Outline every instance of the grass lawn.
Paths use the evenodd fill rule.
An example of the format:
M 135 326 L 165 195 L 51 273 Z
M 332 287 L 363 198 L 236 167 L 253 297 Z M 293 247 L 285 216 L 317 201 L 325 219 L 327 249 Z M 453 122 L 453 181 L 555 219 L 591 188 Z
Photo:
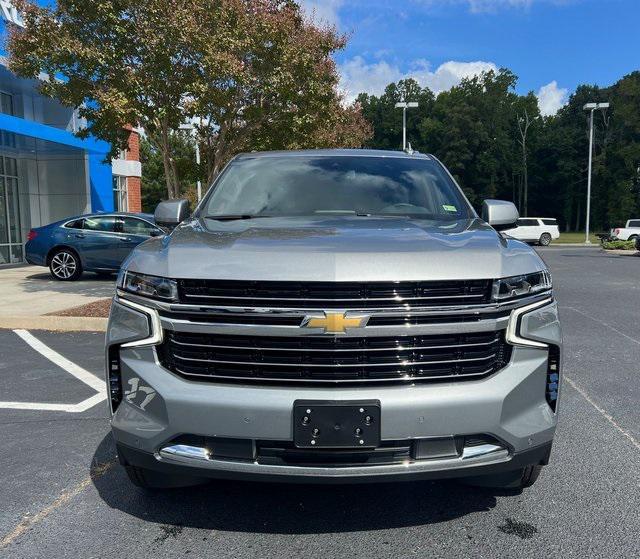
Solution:
M 552 244 L 573 243 L 584 243 L 585 237 L 585 232 L 562 232 L 559 239 L 552 242 Z M 590 237 L 591 242 L 595 244 L 599 244 L 599 239 L 591 232 Z

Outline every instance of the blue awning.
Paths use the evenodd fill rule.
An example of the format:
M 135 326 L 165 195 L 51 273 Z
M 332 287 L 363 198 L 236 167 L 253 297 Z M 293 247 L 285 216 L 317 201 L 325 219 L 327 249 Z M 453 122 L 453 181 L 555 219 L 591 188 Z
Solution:
M 106 142 L 90 137 L 84 140 L 77 137 L 72 133 L 65 130 L 17 117 L 0 113 L 0 130 L 11 132 L 52 142 L 87 151 L 91 154 L 99 154 L 104 158 L 110 150 L 110 144 Z

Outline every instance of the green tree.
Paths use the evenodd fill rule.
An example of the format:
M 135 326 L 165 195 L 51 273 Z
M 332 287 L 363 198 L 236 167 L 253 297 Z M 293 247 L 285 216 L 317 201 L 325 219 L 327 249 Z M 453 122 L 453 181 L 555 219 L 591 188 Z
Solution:
M 521 174 L 522 178 L 518 201 L 518 206 L 521 210 L 522 215 L 528 216 L 529 194 L 529 154 L 531 150 L 532 136 L 535 133 L 536 125 L 540 118 L 538 103 L 536 97 L 530 92 L 527 96 L 513 96 L 514 100 L 514 107 L 517 130 L 516 140 L 521 151 Z
M 584 227 L 588 155 L 589 113 L 583 110 L 584 104 L 595 101 L 609 101 L 612 107 L 605 113 L 599 111 L 594 114 L 594 154 L 592 184 L 592 205 L 591 222 L 594 229 L 608 229 L 636 215 L 640 207 L 638 200 L 638 167 L 640 163 L 640 72 L 634 72 L 607 88 L 583 85 L 578 87 L 565 106 L 554 116 L 546 119 L 538 152 L 534 155 L 544 194 L 538 201 L 539 207 L 553 207 L 562 219 L 564 228 L 578 230 Z
M 463 80 L 459 85 L 439 95 L 434 102 L 432 111 L 421 127 L 422 138 L 420 144 L 439 157 L 450 169 L 473 203 L 477 205 L 482 199 L 497 196 L 510 196 L 513 190 L 513 173 L 519 165 L 516 153 L 516 115 L 514 111 L 514 88 L 517 78 L 507 70 L 496 72 L 491 71 Z
M 346 39 L 330 27 L 320 27 L 304 18 L 294 0 L 118 0 L 62 0 L 42 8 L 29 0 L 15 0 L 25 22 L 25 29 L 12 28 L 8 44 L 11 70 L 23 77 L 36 78 L 41 71 L 61 79 L 41 81 L 41 91 L 66 105 L 78 107 L 89 124 L 80 136 L 91 134 L 112 143 L 114 153 L 126 144 L 125 124 L 141 125 L 150 141 L 160 154 L 169 197 L 179 195 L 179 177 L 173 150 L 173 136 L 183 122 L 195 118 L 210 182 L 234 153 L 244 150 L 279 147 L 329 145 L 361 145 L 369 130 L 357 106 L 345 107 L 337 91 L 338 75 L 331 56 L 345 45 Z
M 435 97 L 433 93 L 427 88 L 421 88 L 415 80 L 407 79 L 387 86 L 383 95 L 379 97 L 362 93 L 358 96 L 357 102 L 362 108 L 362 115 L 373 125 L 373 136 L 367 141 L 367 146 L 378 149 L 402 149 L 402 110 L 394 107 L 396 103 L 402 101 L 418 101 L 419 108 L 407 110 L 407 123 L 408 139 L 415 149 L 420 142 L 418 129 L 421 121 L 431 113 Z
M 362 94 L 358 97 L 363 114 L 373 127 L 373 134 L 367 146 L 385 149 L 399 149 L 401 142 L 401 113 L 393 107 L 408 94 L 412 100 L 420 100 L 420 110 L 408 112 L 408 137 L 415 149 L 434 154 L 444 162 L 476 206 L 485 198 L 498 197 L 514 201 L 522 213 L 557 217 L 565 230 L 578 230 L 584 227 L 588 149 L 588 114 L 582 109 L 585 102 L 610 101 L 611 109 L 605 114 L 596 112 L 591 221 L 595 229 L 606 229 L 640 214 L 640 71 L 629 74 L 608 88 L 581 85 L 555 116 L 541 117 L 535 94 L 518 95 L 515 91 L 516 77 L 507 68 L 462 80 L 460 84 L 436 96 L 412 80 L 389 84 L 381 96 Z
M 17 0 L 13 3 L 23 14 L 25 29 L 12 28 L 9 37 L 10 68 L 19 76 L 35 78 L 42 72 L 58 78 L 40 81 L 40 89 L 43 94 L 57 99 L 65 105 L 80 108 L 80 115 L 88 120 L 88 126 L 78 133 L 85 138 L 90 134 L 112 143 L 112 155 L 126 146 L 127 133 L 123 128 L 128 124 L 141 125 L 162 154 L 168 194 L 174 197 L 177 187 L 176 171 L 171 160 L 170 135 L 187 117 L 185 107 L 195 81 L 197 68 L 189 54 L 190 33 L 198 27 L 193 7 L 199 2 L 171 2 L 167 0 L 124 0 L 117 2 L 106 0 L 64 0 L 43 8 L 27 0 Z
M 140 143 L 140 158 L 142 165 L 141 187 L 142 195 L 142 211 L 153 213 L 158 203 L 167 198 L 167 193 L 162 154 L 148 138 L 142 137 Z M 197 201 L 196 183 L 201 173 L 195 163 L 195 147 L 191 138 L 182 133 L 171 135 L 171 145 L 172 155 L 179 179 L 177 196 L 189 198 L 194 206 Z

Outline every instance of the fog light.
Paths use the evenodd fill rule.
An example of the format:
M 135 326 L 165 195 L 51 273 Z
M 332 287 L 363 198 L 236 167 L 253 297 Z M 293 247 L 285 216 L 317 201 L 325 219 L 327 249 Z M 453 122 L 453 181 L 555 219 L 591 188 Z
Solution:
M 122 387 L 120 361 L 119 354 L 119 350 L 118 346 L 113 346 L 109 349 L 108 370 L 109 389 L 111 410 L 114 414 L 122 400 Z
M 558 347 L 553 345 L 549 347 L 546 390 L 546 398 L 547 402 L 553 411 L 556 412 L 560 374 L 560 353 Z

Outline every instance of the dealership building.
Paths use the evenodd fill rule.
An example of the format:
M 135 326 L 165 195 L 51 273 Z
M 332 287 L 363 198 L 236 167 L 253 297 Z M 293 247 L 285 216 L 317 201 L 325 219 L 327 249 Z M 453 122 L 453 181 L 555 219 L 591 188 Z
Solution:
M 121 152 L 118 159 L 106 160 L 111 145 L 94 138 L 80 139 L 73 134 L 85 125 L 78 112 L 38 93 L 38 80 L 20 79 L 9 70 L 6 56 L 0 55 L 0 266 L 24 262 L 24 244 L 30 229 L 72 216 L 90 212 L 141 211 L 139 145 L 139 132 L 130 129 L 128 149 Z M 4 37 L 9 25 L 22 25 L 19 15 L 9 2 L 0 0 L 0 34 Z

